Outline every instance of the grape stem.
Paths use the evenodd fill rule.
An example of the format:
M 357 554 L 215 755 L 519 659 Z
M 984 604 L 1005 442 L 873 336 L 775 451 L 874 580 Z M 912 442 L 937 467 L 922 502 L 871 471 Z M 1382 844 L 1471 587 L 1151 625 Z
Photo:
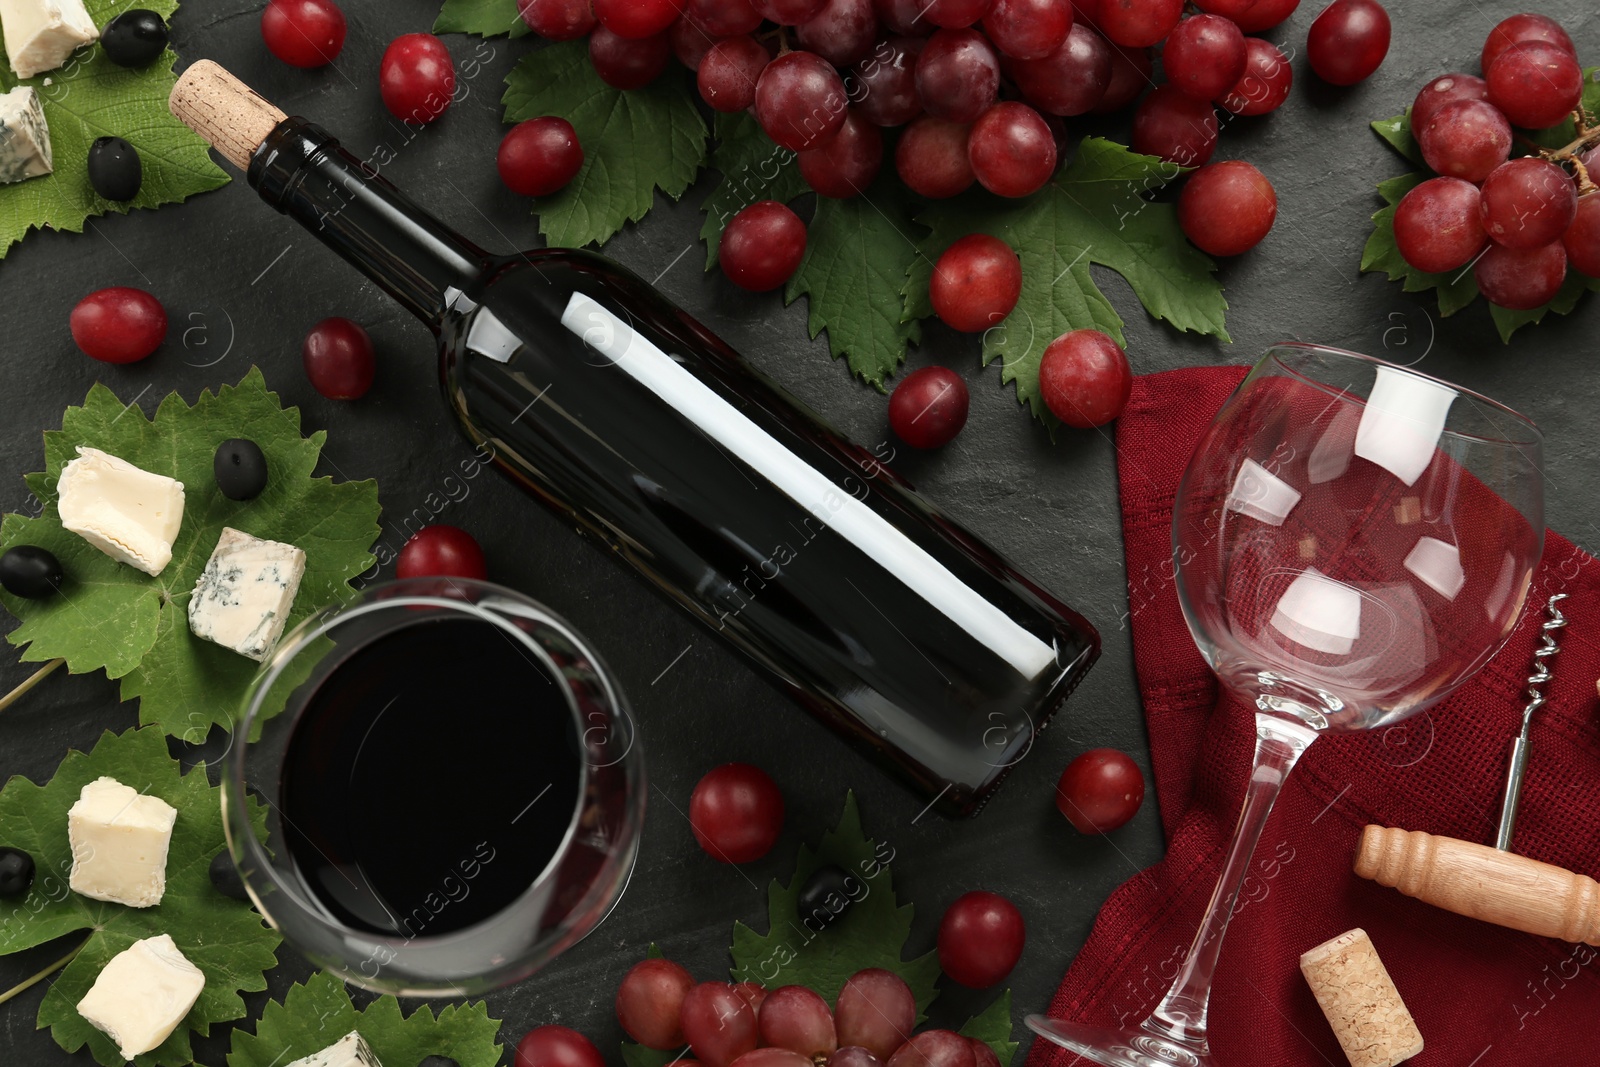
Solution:
M 4 710 L 13 704 L 51 673 L 64 664 L 66 660 L 58 658 L 49 662 L 10 692 L 0 698 L 0 711 Z
M 1597 186 L 1579 155 L 1600 144 L 1600 127 L 1591 126 L 1587 111 L 1580 105 L 1573 113 L 1574 126 L 1578 136 L 1570 143 L 1559 149 L 1547 149 L 1523 138 L 1525 142 L 1534 147 L 1542 158 L 1557 163 L 1570 162 L 1574 170 L 1580 196 L 1597 190 Z
M 8 1001 L 67 965 L 86 947 L 93 935 L 93 931 L 89 936 L 68 954 L 26 979 L 7 990 L 0 992 L 0 1004 Z

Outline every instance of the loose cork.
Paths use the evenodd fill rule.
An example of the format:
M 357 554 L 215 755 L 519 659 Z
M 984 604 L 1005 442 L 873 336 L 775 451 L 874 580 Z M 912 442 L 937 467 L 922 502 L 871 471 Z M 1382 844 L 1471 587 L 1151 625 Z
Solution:
M 1302 954 L 1301 969 L 1352 1067 L 1393 1067 L 1423 1051 L 1424 1041 L 1365 930 L 1356 928 Z
M 210 60 L 200 60 L 191 65 L 178 79 L 169 97 L 169 109 L 173 115 L 190 127 L 225 158 L 241 170 L 246 170 L 255 151 L 277 125 L 286 118 L 285 114 L 256 93 L 220 65 Z

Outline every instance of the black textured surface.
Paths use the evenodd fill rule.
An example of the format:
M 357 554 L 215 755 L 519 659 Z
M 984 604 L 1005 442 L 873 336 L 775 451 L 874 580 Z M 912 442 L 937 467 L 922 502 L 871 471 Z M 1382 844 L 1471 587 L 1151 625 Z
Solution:
M 1132 666 L 1110 434 L 1065 432 L 1054 445 L 977 358 L 977 342 L 933 327 L 909 364 L 949 363 L 973 386 L 972 417 L 964 435 L 939 454 L 902 457 L 896 465 L 935 501 L 1091 618 L 1105 637 L 1105 658 L 978 821 L 945 823 L 774 692 L 728 651 L 517 491 L 489 474 L 437 518 L 473 530 L 488 552 L 494 577 L 540 598 L 590 636 L 618 672 L 642 723 L 653 785 L 640 865 L 622 905 L 596 933 L 530 982 L 487 998 L 509 1046 L 534 1024 L 558 1021 L 590 1033 L 614 1061 L 619 1032 L 609 1007 L 618 980 L 652 939 L 703 978 L 723 974 L 732 920 L 764 924 L 766 881 L 789 876 L 795 845 L 833 822 L 847 788 L 858 792 L 870 832 L 894 846 L 897 890 L 919 907 L 909 951 L 930 949 L 941 909 L 964 890 L 981 886 L 1010 896 L 1028 919 L 1030 942 L 1010 982 L 1018 1015 L 1044 1007 L 1107 894 L 1163 851 L 1153 803 L 1111 838 L 1080 839 L 1052 807 L 1052 784 L 1067 760 L 1089 746 L 1115 745 L 1149 764 Z M 29 504 L 20 475 L 41 466 L 40 435 L 98 379 L 150 411 L 163 394 L 235 382 L 255 363 L 311 429 L 329 430 L 323 473 L 379 480 L 391 549 L 402 541 L 393 521 L 415 510 L 467 452 L 437 394 L 429 333 L 302 231 L 264 207 L 241 181 L 181 206 L 95 220 L 83 235 L 33 234 L 0 263 L 0 398 L 0 510 Z M 1268 342 L 1297 337 L 1389 356 L 1485 392 L 1533 415 L 1548 432 L 1549 524 L 1591 548 L 1600 541 L 1591 416 L 1597 405 L 1593 301 L 1501 345 L 1482 304 L 1441 322 L 1431 301 L 1357 269 L 1379 180 L 1407 169 L 1366 124 L 1399 111 L 1431 75 L 1473 69 L 1485 32 L 1519 5 L 1394 3 L 1395 40 L 1386 64 L 1368 83 L 1345 91 L 1321 86 L 1297 58 L 1295 92 L 1280 114 L 1225 125 L 1219 158 L 1250 158 L 1277 184 L 1278 227 L 1258 250 L 1224 267 L 1234 345 L 1177 334 L 1147 318 L 1119 277 L 1096 272 L 1127 324 L 1135 371 L 1252 360 Z M 391 37 L 431 26 L 433 0 L 345 0 L 351 32 L 336 69 L 302 72 L 273 60 L 258 38 L 259 0 L 193 1 L 173 21 L 174 44 L 185 59 L 216 58 L 286 110 L 319 120 L 361 156 L 383 141 L 396 153 L 385 174 L 477 243 L 496 248 L 538 245 L 536 222 L 494 175 L 503 76 L 534 42 L 447 37 L 469 92 L 441 122 L 413 137 L 383 112 L 377 92 L 377 62 Z M 678 204 L 659 198 L 654 213 L 605 249 L 661 288 L 851 436 L 871 445 L 887 438 L 885 398 L 853 381 L 806 332 L 806 307 L 738 293 L 720 275 L 702 276 L 698 205 L 711 186 L 705 178 Z M 757 762 L 775 774 L 788 799 L 788 833 L 769 857 L 740 869 L 711 862 L 696 848 L 683 812 L 697 776 L 727 759 Z M 47 778 L 67 750 L 137 721 L 103 676 L 52 677 L 0 719 L 0 773 Z M 84 292 L 110 284 L 147 287 L 164 300 L 173 326 L 165 348 L 143 364 L 113 368 L 82 357 L 67 334 L 67 312 Z M 318 397 L 300 369 L 299 339 L 316 320 L 336 313 L 365 323 L 381 351 L 378 384 L 360 403 Z M 0 1007 L 0 1043 L 6 1063 L 77 1063 L 32 1026 L 43 985 Z M 1577 0 L 1545 3 L 1592 61 L 1600 54 L 1600 13 Z M 61 954 L 52 944 L 0 961 L 0 989 Z M 946 988 L 934 1017 L 958 1023 L 992 995 Z M 1319 4 L 1313 0 L 1267 37 L 1300 50 Z M 278 997 L 308 968 L 287 946 L 269 988 Z M 222 1063 L 226 1029 L 196 1043 L 202 1063 Z M 0 692 L 29 673 L 7 652 L 0 667 Z

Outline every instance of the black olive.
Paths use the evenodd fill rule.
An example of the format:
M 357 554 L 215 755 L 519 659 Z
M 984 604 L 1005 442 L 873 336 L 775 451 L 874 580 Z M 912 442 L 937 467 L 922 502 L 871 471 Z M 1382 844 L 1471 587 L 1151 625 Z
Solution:
M 107 23 L 102 32 L 101 43 L 108 58 L 119 66 L 130 68 L 143 67 L 153 62 L 166 48 L 169 38 L 168 27 L 160 15 L 153 11 L 144 9 L 131 9 L 117 16 Z
M 28 891 L 34 878 L 35 866 L 33 859 L 27 852 L 11 847 L 0 848 L 0 898 L 14 898 L 24 896 Z
M 214 888 L 223 895 L 241 901 L 248 901 L 249 897 L 245 889 L 241 876 L 228 851 L 224 849 L 215 856 L 210 864 L 209 875 Z
M 247 439 L 229 439 L 218 446 L 214 458 L 214 477 L 221 492 L 231 500 L 242 501 L 254 499 L 265 489 L 268 481 L 268 467 L 266 458 L 258 445 Z
M 87 166 L 90 182 L 96 193 L 108 200 L 125 202 L 136 198 L 142 183 L 142 163 L 136 150 L 124 139 L 112 136 L 103 136 L 96 139 L 89 149 Z
M 44 599 L 57 592 L 64 579 L 63 568 L 56 556 L 46 549 L 30 545 L 17 545 L 0 555 L 0 586 L 13 595 L 31 599 Z
M 798 915 L 803 922 L 819 928 L 825 928 L 844 915 L 853 903 L 852 893 L 860 894 L 862 883 L 838 866 L 830 865 L 817 869 L 806 881 L 800 891 L 797 902 Z

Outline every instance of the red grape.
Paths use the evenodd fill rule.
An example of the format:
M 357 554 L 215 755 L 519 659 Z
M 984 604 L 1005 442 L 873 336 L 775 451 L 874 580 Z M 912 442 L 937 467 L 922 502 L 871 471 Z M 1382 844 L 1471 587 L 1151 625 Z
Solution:
M 1466 265 L 1481 251 L 1487 239 L 1480 216 L 1480 193 L 1477 187 L 1468 182 L 1453 177 L 1436 177 L 1423 182 L 1404 195 L 1396 209 L 1393 225 L 1397 247 L 1408 264 L 1420 271 L 1435 273 L 1455 270 Z
M 976 1061 L 976 1067 L 1001 1067 L 998 1057 L 991 1046 L 985 1042 L 976 1038 L 969 1038 Z
M 1217 119 L 1212 104 L 1186 95 L 1171 85 L 1162 85 L 1141 102 L 1134 115 L 1130 144 L 1135 152 L 1156 156 L 1181 166 L 1194 167 L 1204 165 L 1215 151 L 1218 135 Z
M 1073 8 L 1075 21 L 1089 24 L 1091 26 L 1098 27 L 1100 12 L 1100 0 L 1070 0 Z
M 756 118 L 769 137 L 782 147 L 798 152 L 818 146 L 836 133 L 844 121 L 847 102 L 844 84 L 833 66 L 815 53 L 792 51 L 779 56 L 766 66 L 757 84 L 754 105 Z
M 1132 373 L 1124 350 L 1111 338 L 1098 330 L 1082 329 L 1064 334 L 1051 342 L 1044 352 L 1039 369 L 1040 393 L 1050 411 L 1067 425 L 1082 429 L 1099 427 L 1119 417 L 1131 393 Z
M 826 1067 L 884 1067 L 883 1061 L 878 1057 L 868 1050 L 860 1046 L 843 1046 L 837 1050 L 829 1057 Z
M 1111 54 L 1111 77 L 1099 101 L 1089 112 L 1093 114 L 1105 114 L 1119 111 L 1133 103 L 1146 88 L 1154 84 L 1153 67 L 1150 51 L 1146 49 L 1125 49 L 1117 48 L 1109 50 Z
M 643 39 L 627 39 L 617 35 L 604 26 L 598 26 L 589 37 L 588 46 L 591 63 L 599 77 L 614 88 L 629 90 L 642 88 L 655 80 L 665 69 L 672 54 L 670 41 L 665 33 Z
M 1007 71 L 1026 100 L 1046 113 L 1059 116 L 1072 116 L 1089 112 L 1101 101 L 1111 80 L 1112 66 L 1112 49 L 1103 38 L 1082 22 L 1075 22 L 1061 46 L 1049 55 L 1039 59 L 1008 61 Z
M 1503 51 L 1486 71 L 1489 102 L 1499 109 L 1513 125 L 1531 129 L 1543 129 L 1560 123 L 1580 104 L 1583 91 L 1583 73 L 1574 55 L 1561 47 L 1541 41 L 1529 41 L 1513 45 Z
M 737 286 L 751 292 L 764 292 L 780 287 L 792 277 L 804 256 L 807 240 L 806 227 L 794 212 L 780 202 L 765 200 L 751 204 L 737 213 L 725 228 L 719 243 L 719 261 L 726 276 Z
M 1531 248 L 1559 241 L 1576 216 L 1577 196 L 1574 182 L 1564 169 L 1552 162 L 1529 156 L 1511 160 L 1497 168 L 1485 180 L 1481 188 L 1480 213 L 1484 229 L 1492 240 L 1507 247 Z
M 925 16 L 926 0 L 874 0 L 874 6 L 882 23 L 894 34 L 924 37 L 932 33 L 936 28 Z
M 798 154 L 799 169 L 807 184 L 821 196 L 837 199 L 848 199 L 861 193 L 874 181 L 881 167 L 883 156 L 883 137 L 881 129 L 868 121 L 852 108 L 838 134 L 819 147 Z
M 1391 38 L 1391 23 L 1386 10 L 1375 0 L 1334 0 L 1317 17 L 1310 27 L 1307 42 L 1307 56 L 1312 69 L 1325 81 L 1338 86 L 1349 86 L 1364 80 L 1377 70 L 1387 55 Z
M 941 29 L 930 38 L 917 61 L 915 76 L 917 92 L 927 113 L 950 122 L 972 123 L 997 100 L 1000 76 L 998 56 L 988 41 L 980 32 L 970 29 Z
M 1500 54 L 1513 45 L 1528 41 L 1541 41 L 1555 45 L 1576 56 L 1576 49 L 1570 37 L 1557 21 L 1544 15 L 1524 13 L 1510 16 L 1498 24 L 1488 35 L 1480 55 L 1480 68 L 1486 73 Z
M 1073 23 L 1073 10 L 1069 0 L 997 0 L 983 19 L 983 29 L 996 48 L 1004 55 L 1019 59 L 1037 59 L 1051 54 L 1063 43 Z
M 784 26 L 797 26 L 817 17 L 825 6 L 828 0 L 752 0 L 752 4 L 765 18 Z
M 921 38 L 893 37 L 877 43 L 871 55 L 856 65 L 853 71 L 854 79 L 860 86 L 857 110 L 870 121 L 881 127 L 894 127 L 908 123 L 922 112 L 922 105 L 915 88 L 915 66 L 925 42 Z
M 1434 79 L 1419 91 L 1413 103 L 1409 116 L 1410 127 L 1414 130 L 1426 125 L 1444 105 L 1460 99 L 1487 100 L 1487 83 L 1482 79 L 1468 74 L 1452 73 Z
M 1277 214 L 1277 201 L 1273 185 L 1254 165 L 1243 161 L 1226 161 L 1202 166 L 1188 177 L 1178 200 L 1178 215 L 1180 226 L 1189 240 L 1208 254 L 1220 257 L 1238 255 L 1256 246 L 1272 228 Z
M 783 1047 L 760 1047 L 742 1054 L 732 1062 L 737 1067 L 814 1067 L 813 1060 Z
M 623 1029 L 632 1039 L 649 1048 L 660 1050 L 674 1050 L 685 1044 L 679 1016 L 683 999 L 695 983 L 687 970 L 675 962 L 662 958 L 650 958 L 633 965 L 619 985 L 614 1004 L 616 1016 Z
M 1085 752 L 1071 762 L 1060 777 L 1056 791 L 1056 805 L 1080 833 L 1091 835 L 1103 834 L 1119 828 L 1133 818 L 1142 804 L 1145 790 L 1144 777 L 1138 765 L 1124 753 L 1111 748 L 1100 748 Z
M 1257 116 L 1276 110 L 1288 97 L 1293 81 L 1293 69 L 1285 55 L 1272 44 L 1259 38 L 1249 37 L 1246 41 L 1247 56 L 1245 72 L 1239 81 L 1217 102 L 1230 113 L 1241 116 Z
M 893 972 L 878 967 L 858 971 L 845 982 L 835 1002 L 835 1025 L 841 1045 L 862 1047 L 879 1059 L 885 1061 L 910 1038 L 917 1016 L 917 1007 L 914 995 L 906 982 Z
M 303 364 L 311 384 L 324 398 L 340 400 L 358 399 L 370 389 L 375 377 L 375 350 L 369 335 L 360 325 L 346 318 L 330 317 L 319 322 L 307 333 L 302 346 Z
M 629 39 L 637 39 L 651 37 L 663 32 L 681 15 L 681 0 L 592 0 L 593 11 L 600 24 L 618 36 Z
M 163 342 L 168 328 L 168 320 L 162 304 L 150 293 L 131 287 L 110 287 L 91 292 L 79 301 L 70 314 L 69 325 L 74 342 L 85 354 L 98 361 L 116 364 L 137 362 L 151 355 Z
M 605 1067 L 604 1059 L 592 1042 L 584 1035 L 577 1031 L 564 1026 L 551 1024 L 537 1027 L 527 1033 L 517 1046 L 514 1067 Z
M 1110 41 L 1127 48 L 1139 48 L 1153 46 L 1166 38 L 1179 23 L 1183 12 L 1184 0 L 1100 0 L 1097 27 Z
M 757 1017 L 759 1038 L 762 1045 L 789 1050 L 806 1057 L 806 1061 L 832 1052 L 837 1046 L 834 1020 L 828 1004 L 819 994 L 804 986 L 790 985 L 774 989 L 765 997 Z
M 705 56 L 720 38 L 712 37 L 685 16 L 675 21 L 665 33 L 672 53 L 682 65 L 691 71 L 697 72 Z
M 922 368 L 910 374 L 897 385 L 890 398 L 888 413 L 891 430 L 902 440 L 916 449 L 940 448 L 956 437 L 965 425 L 969 410 L 969 391 L 964 381 L 949 368 L 935 366 Z
M 689 815 L 694 836 L 707 854 L 725 863 L 745 863 L 759 859 L 773 847 L 782 829 L 785 809 L 782 795 L 776 784 L 765 772 L 750 764 L 728 763 L 713 769 L 700 780 L 691 796 Z
M 1474 276 L 1481 293 L 1493 303 L 1512 310 L 1530 310 L 1541 306 L 1555 297 L 1565 280 L 1567 257 L 1562 241 L 1543 246 L 1519 249 L 1491 243 L 1474 265 Z
M 686 0 L 684 7 L 685 18 L 712 37 L 726 37 L 751 33 L 758 29 L 762 21 L 761 13 L 747 0 Z
M 1244 36 L 1235 24 L 1221 16 L 1202 14 L 1183 20 L 1170 35 L 1163 50 L 1163 66 L 1169 82 L 1189 96 L 1206 101 L 1214 100 L 1224 95 L 1244 75 L 1248 54 Z
M 396 570 L 397 578 L 446 577 L 484 580 L 487 576 L 486 558 L 477 541 L 466 531 L 452 525 L 434 524 L 422 528 L 404 543 L 398 555 Z
M 1412 128 L 1425 162 L 1437 173 L 1476 183 L 1482 182 L 1495 168 L 1507 161 L 1512 143 L 1512 131 L 1506 118 L 1496 107 L 1484 100 L 1460 99 L 1440 107 L 1425 126 Z
M 828 4 L 818 16 L 796 27 L 796 37 L 801 47 L 816 53 L 837 66 L 848 66 L 869 55 L 877 38 L 878 20 L 871 0 L 828 0 Z
M 966 150 L 970 126 L 945 121 L 925 114 L 912 122 L 901 135 L 896 148 L 896 169 L 903 182 L 914 192 L 928 199 L 941 199 L 953 196 L 967 189 L 975 179 Z
M 1042 117 L 1032 108 L 1017 101 L 1003 101 L 987 110 L 971 128 L 968 139 L 969 162 L 978 181 L 992 192 L 1005 197 L 1023 197 L 1031 194 L 1043 186 L 1055 172 L 1057 153 L 1053 135 Z
M 571 123 L 557 117 L 547 116 L 523 121 L 512 128 L 501 142 L 497 157 L 497 168 L 503 183 L 514 192 L 526 196 L 547 196 L 564 187 L 576 176 L 584 161 L 584 154 Z
M 684 1037 L 698 1060 L 708 1067 L 728 1067 L 736 1059 L 757 1047 L 758 1042 L 756 1013 L 733 985 L 723 982 L 707 982 L 693 986 L 684 997 L 681 1010 L 681 1020 Z
M 574 40 L 586 36 L 598 23 L 589 0 L 518 0 L 519 14 L 525 24 L 541 37 L 558 41 Z
M 987 234 L 971 234 L 957 240 L 944 250 L 933 268 L 929 294 L 934 311 L 944 323 L 961 332 L 981 332 L 1001 322 L 1014 308 L 1020 295 L 1022 280 L 1021 266 L 1017 255 L 1005 242 Z
M 759 1017 L 759 1010 L 768 992 L 759 982 L 751 981 L 735 983 L 734 988 L 739 994 L 750 1006 L 752 1011 Z
M 942 1029 L 932 1029 L 913 1035 L 891 1055 L 887 1062 L 888 1067 L 976 1067 L 976 1061 L 968 1039 L 951 1031 Z
M 748 35 L 726 38 L 714 44 L 701 61 L 696 76 L 698 90 L 705 102 L 718 112 L 731 113 L 742 111 L 754 104 L 756 84 L 771 58 L 764 46 Z
M 1018 909 L 1003 896 L 988 891 L 971 891 L 956 899 L 946 911 L 939 926 L 937 944 L 941 967 L 952 980 L 970 988 L 988 988 L 1007 976 L 1019 960 L 1025 941 L 1024 921 Z
M 970 26 L 982 19 L 994 3 L 994 0 L 925 0 L 924 9 L 924 17 L 935 26 L 945 28 L 962 28 Z
M 1579 199 L 1575 219 L 1564 235 L 1563 242 L 1571 267 L 1590 277 L 1600 277 L 1600 193 L 1591 193 Z
M 412 33 L 395 38 L 386 49 L 380 65 L 380 92 L 386 107 L 395 117 L 419 123 L 429 123 L 441 116 L 451 103 L 456 88 L 456 76 L 452 60 L 444 44 L 432 34 Z
M 1297 7 L 1300 0 L 1196 0 L 1196 5 L 1206 12 L 1220 15 L 1234 21 L 1245 34 L 1257 33 L 1277 26 L 1289 17 Z
M 280 60 L 298 68 L 315 68 L 329 64 L 340 55 L 347 31 L 346 17 L 340 8 L 330 0 L 271 0 L 262 11 L 260 27 L 265 46 Z

